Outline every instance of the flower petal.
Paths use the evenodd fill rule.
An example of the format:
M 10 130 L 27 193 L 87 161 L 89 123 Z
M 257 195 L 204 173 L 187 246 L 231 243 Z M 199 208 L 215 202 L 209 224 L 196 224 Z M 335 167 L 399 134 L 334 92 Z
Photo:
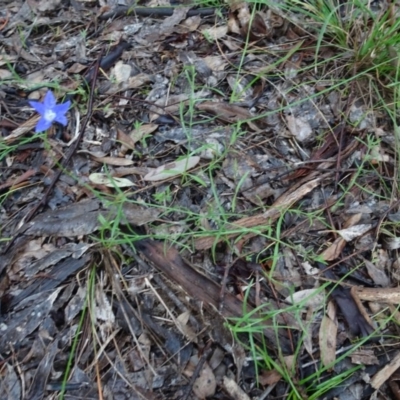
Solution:
M 45 96 L 43 104 L 46 109 L 53 109 L 56 105 L 56 100 L 51 90 L 48 90 Z
M 67 117 L 64 115 L 56 115 L 56 118 L 55 116 L 54 121 L 55 121 L 59 123 L 64 126 L 67 126 L 68 122 Z
M 36 110 L 39 114 L 43 116 L 45 112 L 45 108 L 44 104 L 37 101 L 29 101 L 30 106 Z
M 53 110 L 57 115 L 61 114 L 65 115 L 69 109 L 71 104 L 71 101 L 67 101 L 67 102 L 56 105 L 53 109 Z
M 52 121 L 49 121 L 43 117 L 41 117 L 38 122 L 36 126 L 35 131 L 36 133 L 45 131 L 51 127 L 52 123 Z

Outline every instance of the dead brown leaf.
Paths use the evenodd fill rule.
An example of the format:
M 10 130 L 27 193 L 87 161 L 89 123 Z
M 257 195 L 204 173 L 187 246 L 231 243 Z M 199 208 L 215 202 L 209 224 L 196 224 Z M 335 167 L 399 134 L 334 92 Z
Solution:
M 321 358 L 322 364 L 326 367 L 330 366 L 332 367 L 336 359 L 336 352 L 337 330 L 336 313 L 336 309 L 333 302 L 329 302 L 327 309 L 327 315 L 323 316 L 319 332 L 319 343 L 321 354 Z
M 248 228 L 256 226 L 266 226 L 276 220 L 281 214 L 285 210 L 303 197 L 308 193 L 318 186 L 320 182 L 325 178 L 322 176 L 304 183 L 301 182 L 288 190 L 276 200 L 274 204 L 265 213 L 243 218 L 227 226 L 226 230 L 234 229 L 236 230 L 241 227 Z M 213 237 L 203 237 L 195 241 L 195 247 L 199 250 L 211 248 L 216 240 L 220 241 L 221 239 L 216 239 Z M 226 237 L 234 237 L 239 234 L 227 234 Z
M 196 106 L 199 110 L 208 112 L 214 115 L 218 118 L 226 122 L 231 124 L 243 121 L 247 123 L 249 127 L 255 131 L 258 131 L 259 129 L 254 121 L 249 121 L 255 117 L 246 109 L 242 107 L 228 103 L 220 102 L 207 101 L 201 103 Z
M 337 237 L 331 245 L 320 254 L 323 260 L 327 261 L 331 261 L 337 259 L 341 255 L 343 250 L 347 243 L 345 239 L 341 237 Z M 362 214 L 358 213 L 350 216 L 344 223 L 344 229 L 347 229 L 355 225 L 360 221 Z
M 209 366 L 207 362 L 205 362 L 199 374 L 199 377 L 195 381 L 193 385 L 193 391 L 196 396 L 201 399 L 214 395 L 216 390 L 217 385 L 216 380 L 214 374 L 212 370 Z
M 279 382 L 282 377 L 276 370 L 264 370 L 259 376 L 259 381 L 262 386 L 272 385 L 276 383 Z

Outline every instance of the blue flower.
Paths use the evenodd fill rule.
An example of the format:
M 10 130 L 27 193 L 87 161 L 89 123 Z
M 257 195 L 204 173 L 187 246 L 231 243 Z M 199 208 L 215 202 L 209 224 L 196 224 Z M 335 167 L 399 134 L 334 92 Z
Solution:
M 51 127 L 54 122 L 58 122 L 64 126 L 68 123 L 66 115 L 71 103 L 70 101 L 60 104 L 56 105 L 56 100 L 52 92 L 49 89 L 45 96 L 43 103 L 35 101 L 29 101 L 29 103 L 41 116 L 36 126 L 35 131 L 36 133 L 45 131 Z

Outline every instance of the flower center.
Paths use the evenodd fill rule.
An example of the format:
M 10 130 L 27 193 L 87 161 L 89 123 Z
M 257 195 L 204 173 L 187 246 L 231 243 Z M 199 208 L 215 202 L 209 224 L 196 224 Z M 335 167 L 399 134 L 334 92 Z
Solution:
M 44 114 L 44 116 L 45 120 L 50 122 L 54 120 L 56 116 L 56 113 L 52 110 L 46 110 Z

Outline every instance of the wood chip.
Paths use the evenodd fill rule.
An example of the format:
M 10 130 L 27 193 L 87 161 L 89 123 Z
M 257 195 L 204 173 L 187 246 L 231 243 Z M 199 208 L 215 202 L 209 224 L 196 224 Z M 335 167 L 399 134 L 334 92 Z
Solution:
M 250 398 L 238 385 L 234 380 L 229 378 L 225 376 L 223 379 L 223 386 L 233 400 L 250 400 Z
M 400 352 L 398 352 L 388 365 L 381 369 L 378 373 L 374 375 L 370 382 L 371 386 L 375 389 L 379 389 L 391 376 L 399 367 L 400 369 Z
M 354 290 L 357 294 L 357 295 L 360 300 L 382 302 L 392 304 L 400 304 L 400 287 L 392 288 L 371 288 L 355 287 Z

